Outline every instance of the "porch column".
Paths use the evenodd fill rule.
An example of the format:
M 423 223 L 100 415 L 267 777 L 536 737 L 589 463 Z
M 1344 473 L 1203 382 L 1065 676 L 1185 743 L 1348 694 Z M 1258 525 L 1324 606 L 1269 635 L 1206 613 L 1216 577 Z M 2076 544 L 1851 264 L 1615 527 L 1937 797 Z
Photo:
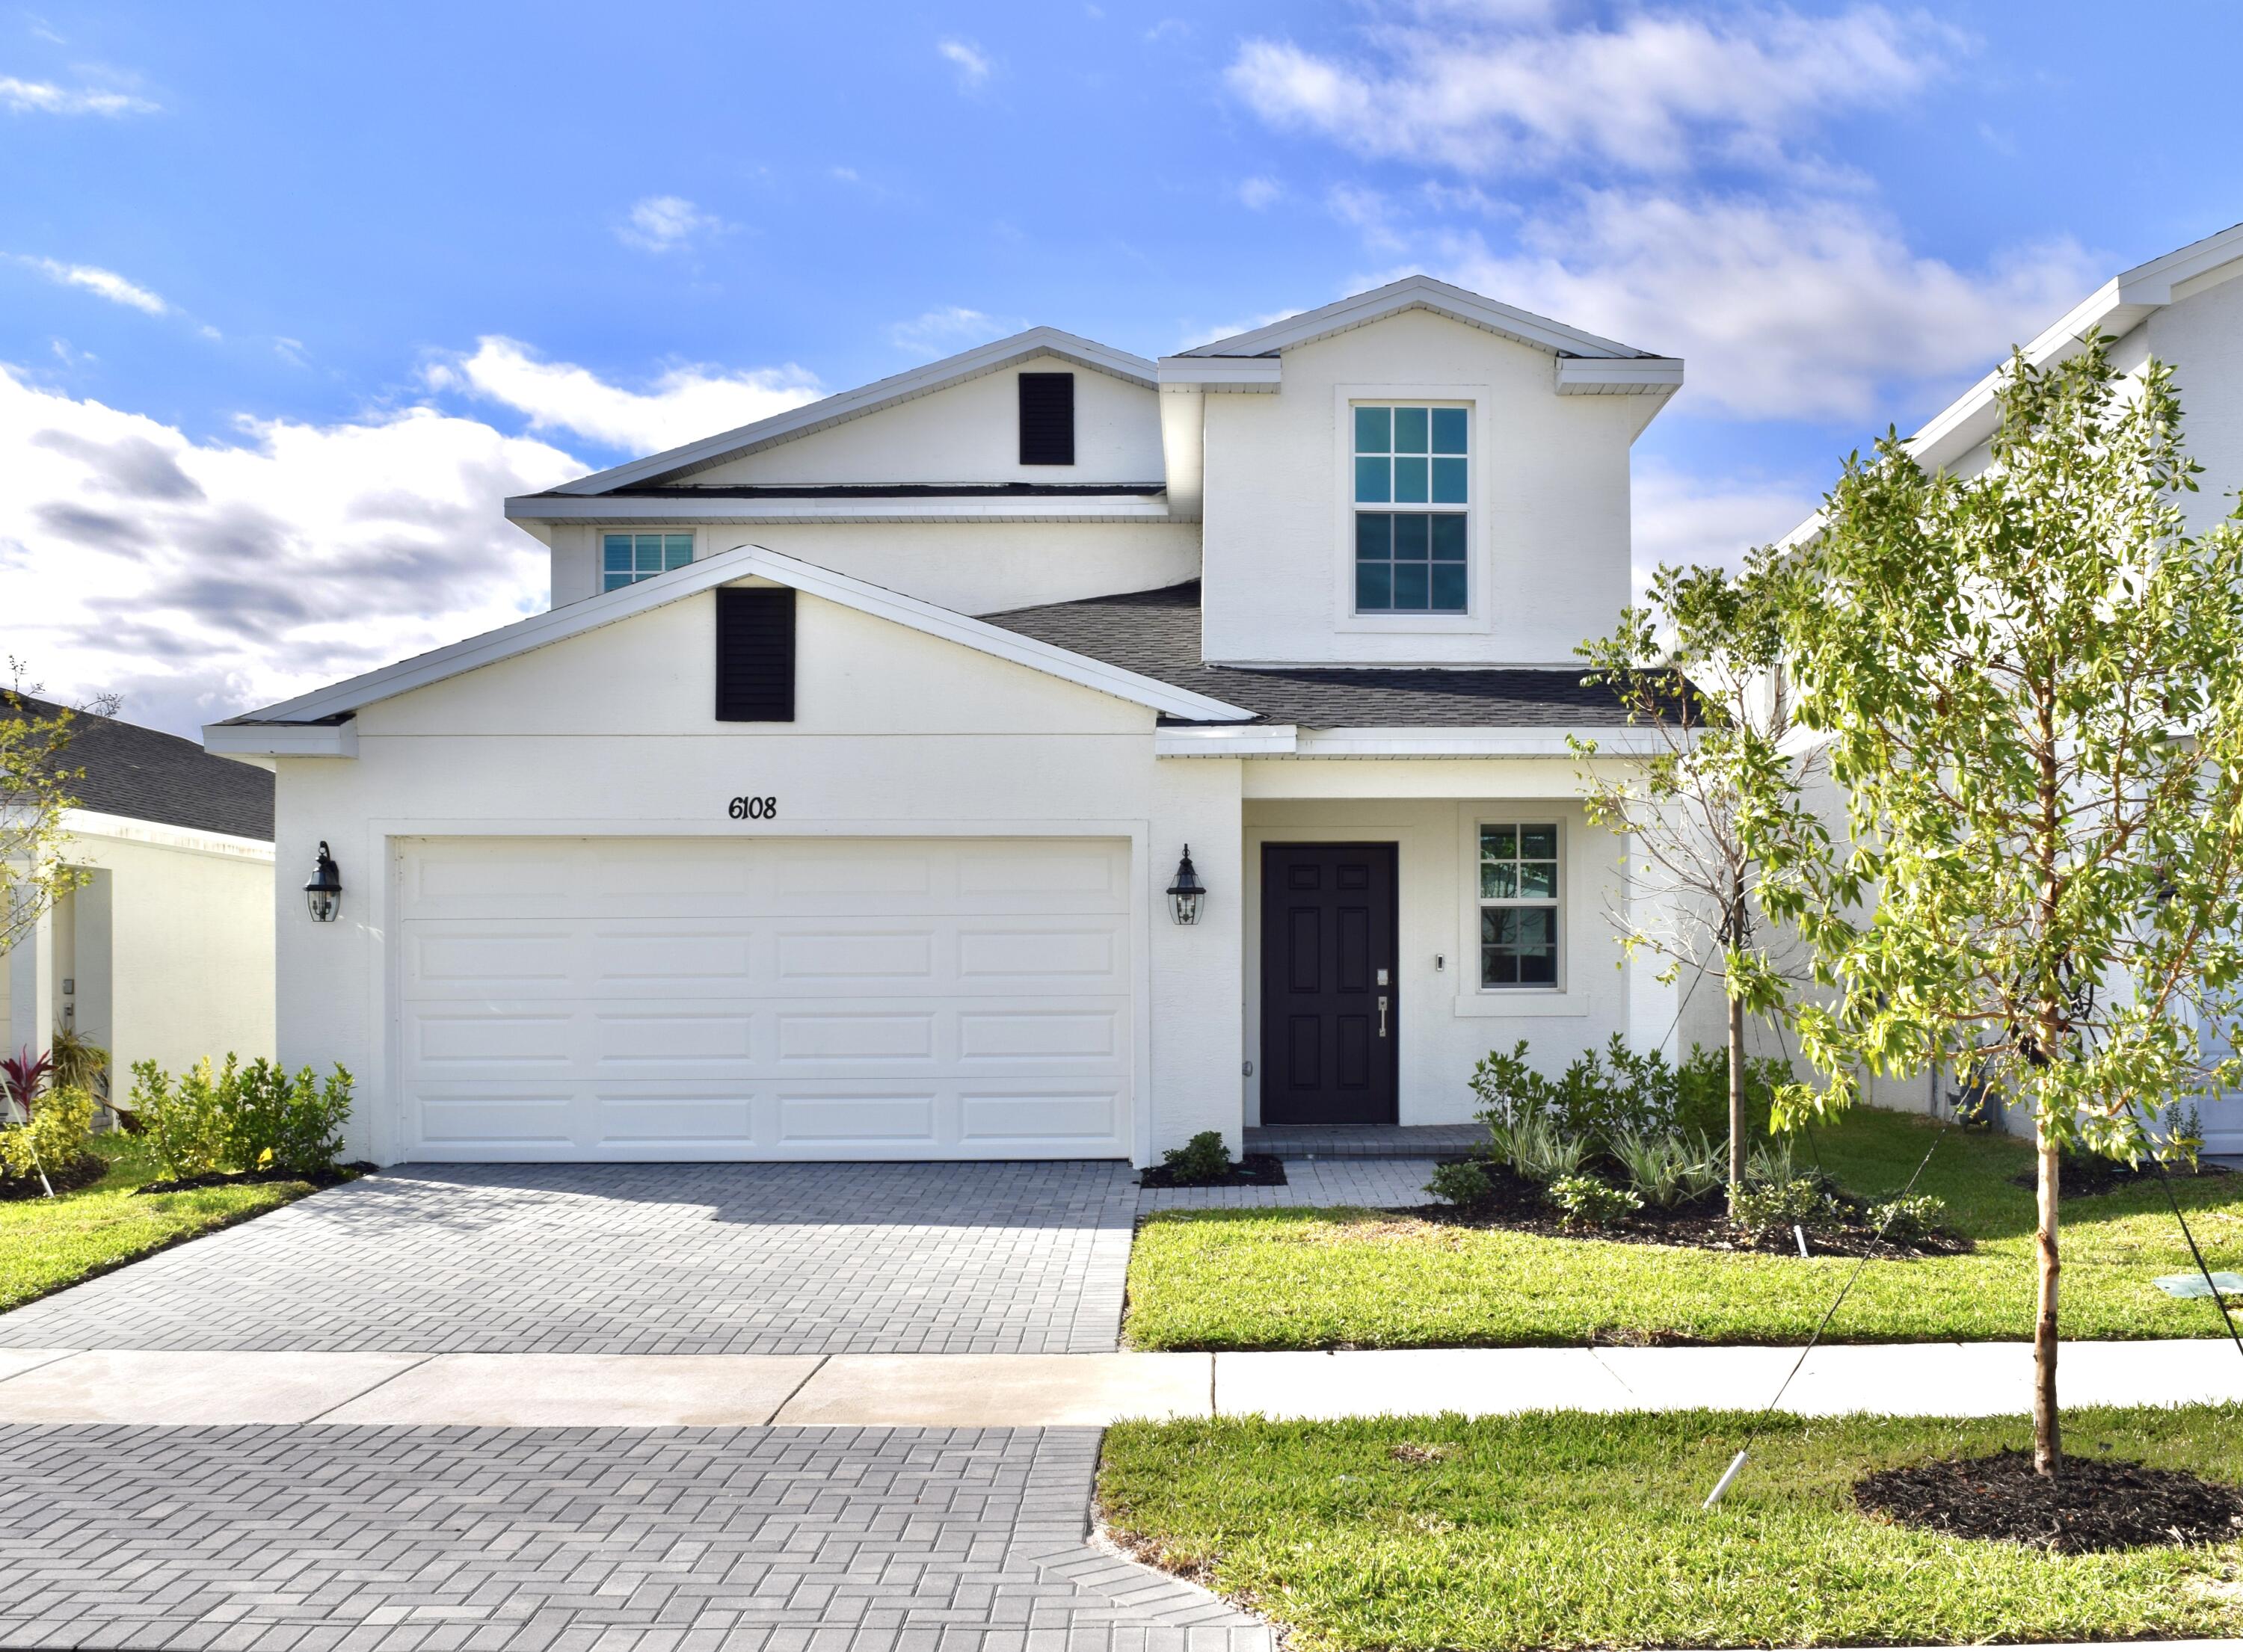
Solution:
M 10 987 L 8 1055 L 27 1047 L 36 1055 L 50 1048 L 55 1019 L 56 984 L 53 978 L 52 916 L 51 908 L 43 910 L 37 920 L 8 956 Z

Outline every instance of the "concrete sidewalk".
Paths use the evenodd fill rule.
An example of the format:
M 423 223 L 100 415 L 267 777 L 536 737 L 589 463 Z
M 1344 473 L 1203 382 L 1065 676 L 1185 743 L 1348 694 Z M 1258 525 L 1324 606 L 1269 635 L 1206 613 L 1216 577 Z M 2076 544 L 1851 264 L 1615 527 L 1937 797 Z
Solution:
M 1233 1353 L 689 1355 L 333 1353 L 165 1350 L 0 1349 L 0 1423 L 209 1426 L 320 1422 L 397 1426 L 616 1427 L 762 1426 L 1010 1427 L 1101 1426 L 1120 1419 L 1259 1415 L 1291 1419 L 1563 1409 L 1607 1413 L 1692 1408 L 1754 1410 L 1768 1403 L 1798 1356 L 1787 1347 L 1582 1348 Z M 1811 1354 L 1782 1404 L 1795 1414 L 2020 1415 L 2030 1408 L 2031 1350 L 2023 1343 L 1827 1346 Z M 2243 1360 L 2231 1342 L 2204 1340 L 2065 1344 L 2060 1363 L 2068 1406 L 2243 1402 Z

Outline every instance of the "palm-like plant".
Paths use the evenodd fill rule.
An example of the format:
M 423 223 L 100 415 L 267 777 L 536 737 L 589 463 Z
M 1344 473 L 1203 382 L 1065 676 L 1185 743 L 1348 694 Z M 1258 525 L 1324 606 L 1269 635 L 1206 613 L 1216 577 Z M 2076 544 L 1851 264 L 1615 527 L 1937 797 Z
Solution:
M 13 1057 L 0 1058 L 0 1097 L 19 1110 L 24 1120 L 30 1119 L 35 1098 L 46 1087 L 53 1067 L 49 1053 L 35 1054 L 27 1044 Z

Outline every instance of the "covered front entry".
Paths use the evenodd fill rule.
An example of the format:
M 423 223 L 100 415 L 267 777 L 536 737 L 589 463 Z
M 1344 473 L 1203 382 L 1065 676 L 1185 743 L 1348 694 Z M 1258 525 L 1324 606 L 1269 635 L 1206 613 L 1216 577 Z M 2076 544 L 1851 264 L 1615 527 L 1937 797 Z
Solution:
M 1391 843 L 1270 843 L 1263 845 L 1262 872 L 1262 1123 L 1270 1125 L 1393 1123 L 1398 1119 L 1399 1032 L 1397 849 Z
M 426 1161 L 1126 1158 L 1134 1051 L 1128 843 L 1105 839 L 649 838 L 419 838 L 400 847 L 395 889 L 396 1103 L 405 1156 Z

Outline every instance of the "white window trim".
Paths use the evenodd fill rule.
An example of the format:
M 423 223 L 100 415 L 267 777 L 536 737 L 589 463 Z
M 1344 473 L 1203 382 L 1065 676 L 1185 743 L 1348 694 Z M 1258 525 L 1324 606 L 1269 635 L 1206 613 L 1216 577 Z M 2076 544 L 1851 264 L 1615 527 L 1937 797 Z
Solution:
M 1334 532 L 1334 629 L 1349 633 L 1410 635 L 1485 634 L 1492 630 L 1490 560 L 1485 541 L 1489 475 L 1487 420 L 1489 387 L 1485 384 L 1341 384 L 1334 386 L 1334 443 L 1337 507 Z M 1413 612 L 1358 614 L 1355 608 L 1355 530 L 1353 407 L 1358 404 L 1464 406 L 1468 415 L 1469 480 L 1465 509 L 1467 606 L 1463 613 Z M 1393 506 L 1389 508 L 1407 511 L 1416 507 Z
M 1514 802 L 1492 799 L 1459 809 L 1459 866 L 1462 872 L 1456 962 L 1458 971 L 1453 1012 L 1460 1017 L 1585 1017 L 1591 1010 L 1586 971 L 1576 968 L 1575 953 L 1585 932 L 1580 916 L 1592 892 L 1577 850 L 1582 840 L 1579 809 L 1559 800 L 1521 799 Z M 1553 987 L 1480 986 L 1479 831 L 1482 826 L 1554 821 L 1559 833 L 1559 982 Z
M 688 536 L 691 540 L 688 564 L 702 558 L 703 542 L 701 532 L 689 525 L 672 523 L 596 525 L 592 529 L 590 547 L 594 595 L 613 589 L 606 585 L 605 548 L 607 537 L 616 534 Z M 630 583 L 640 583 L 655 574 L 637 574 Z

